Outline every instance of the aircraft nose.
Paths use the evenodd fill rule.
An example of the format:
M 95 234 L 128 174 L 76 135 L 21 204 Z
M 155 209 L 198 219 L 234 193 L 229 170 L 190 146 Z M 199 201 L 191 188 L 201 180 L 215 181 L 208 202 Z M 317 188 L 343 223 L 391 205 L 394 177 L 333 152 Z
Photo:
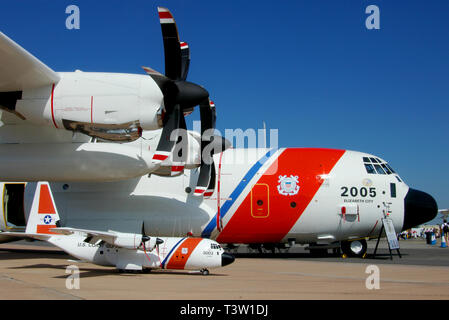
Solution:
M 430 195 L 424 192 L 410 188 L 405 198 L 404 222 L 402 230 L 406 230 L 419 225 L 423 223 L 427 222 L 435 218 L 438 212 L 437 204 L 434 198 Z
M 230 264 L 234 262 L 235 258 L 232 254 L 227 253 L 223 253 L 222 256 L 222 267 L 223 267 Z

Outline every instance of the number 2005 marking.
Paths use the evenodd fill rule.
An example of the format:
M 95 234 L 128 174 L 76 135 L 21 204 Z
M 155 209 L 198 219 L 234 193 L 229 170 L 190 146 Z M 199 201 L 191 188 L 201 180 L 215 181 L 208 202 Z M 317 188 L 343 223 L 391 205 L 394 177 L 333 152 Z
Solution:
M 362 197 L 375 197 L 377 193 L 376 194 L 376 189 L 377 188 L 373 187 L 368 188 L 364 187 L 359 188 L 355 187 L 347 187 L 345 186 L 341 187 L 342 192 L 341 195 L 343 197 L 347 197 L 349 196 L 356 197 L 359 195 Z

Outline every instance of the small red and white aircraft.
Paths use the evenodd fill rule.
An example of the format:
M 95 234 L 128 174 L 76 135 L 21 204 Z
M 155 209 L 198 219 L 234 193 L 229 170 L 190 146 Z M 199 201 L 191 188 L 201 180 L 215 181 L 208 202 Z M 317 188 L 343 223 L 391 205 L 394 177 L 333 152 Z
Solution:
M 40 182 L 37 185 L 25 232 L 6 232 L 5 235 L 22 238 L 27 237 L 48 242 L 60 248 L 69 254 L 81 260 L 104 266 L 113 266 L 120 270 L 166 269 L 185 270 L 198 270 L 205 275 L 209 273 L 208 269 L 226 266 L 234 261 L 234 257 L 230 254 L 225 252 L 217 242 L 209 239 L 186 237 L 182 238 L 166 237 L 154 237 L 141 234 L 133 234 L 110 231 L 106 232 L 82 229 L 57 227 L 60 219 L 54 201 L 49 184 Z
M 150 76 L 78 72 L 70 73 L 55 73 L 0 32 L 0 104 L 3 108 L 2 120 L 5 125 L 0 128 L 0 174 L 3 192 L 3 216 L 0 226 L 3 231 L 23 231 L 34 193 L 33 185 L 13 181 L 50 181 L 61 218 L 61 226 L 98 231 L 116 230 L 123 233 L 180 237 L 190 235 L 214 239 L 221 243 L 239 243 L 272 245 L 281 243 L 338 244 L 347 253 L 362 256 L 366 253 L 366 238 L 377 237 L 381 231 L 381 219 L 389 215 L 397 232 L 433 219 L 437 213 L 436 201 L 429 195 L 408 187 L 386 161 L 373 155 L 354 151 L 312 148 L 252 149 L 229 149 L 225 139 L 210 135 L 204 140 L 204 133 L 215 128 L 215 108 L 203 88 L 185 81 L 189 63 L 188 48 L 180 42 L 173 16 L 166 8 L 158 8 L 162 28 L 166 64 L 165 76 L 146 68 Z M 201 135 L 188 130 L 182 139 L 188 147 L 176 161 L 178 135 L 168 139 L 176 130 L 185 128 L 184 113 L 188 113 L 198 103 L 201 115 Z M 214 147 L 213 161 L 200 157 L 210 146 Z M 11 236 L 0 233 L 0 240 L 9 241 Z M 163 130 L 157 130 L 163 114 Z

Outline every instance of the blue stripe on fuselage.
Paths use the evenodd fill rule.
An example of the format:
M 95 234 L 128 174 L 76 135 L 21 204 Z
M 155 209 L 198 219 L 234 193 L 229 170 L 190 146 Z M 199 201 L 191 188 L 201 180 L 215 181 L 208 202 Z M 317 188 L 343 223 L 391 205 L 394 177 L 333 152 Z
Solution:
M 231 207 L 241 194 L 242 192 L 258 171 L 263 165 L 277 150 L 269 150 L 259 161 L 258 160 L 242 179 L 238 185 L 234 190 L 229 197 L 230 199 L 225 202 L 220 209 L 220 215 L 222 219 L 225 216 Z M 203 231 L 201 236 L 205 238 L 210 238 L 211 234 L 216 227 L 216 214 L 212 219 Z
M 161 264 L 161 268 L 164 269 L 165 267 L 165 263 L 166 265 L 167 260 L 175 249 L 177 248 L 182 241 L 186 239 L 185 237 L 178 241 L 178 242 L 170 251 L 169 253 L 165 258 Z

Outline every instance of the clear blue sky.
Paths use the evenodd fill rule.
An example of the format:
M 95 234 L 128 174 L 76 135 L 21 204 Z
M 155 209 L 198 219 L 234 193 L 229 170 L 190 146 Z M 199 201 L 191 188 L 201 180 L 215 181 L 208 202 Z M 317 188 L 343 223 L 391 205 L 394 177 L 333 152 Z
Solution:
M 428 192 L 436 198 L 440 208 L 449 208 L 449 18 L 449 0 L 398 0 L 392 1 L 368 0 L 213 1 L 209 0 L 133 1 L 22 0 L 2 2 L 0 6 L 0 29 L 56 71 L 92 71 L 142 73 L 141 66 L 148 66 L 163 72 L 164 68 L 161 33 L 156 9 L 157 5 L 169 7 L 175 17 L 182 40 L 189 42 L 192 56 L 189 80 L 205 86 L 216 102 L 218 114 L 217 127 L 223 133 L 225 128 L 260 128 L 264 120 L 269 128 L 279 129 L 279 147 L 323 147 L 348 149 L 372 153 L 388 160 L 410 187 Z M 81 15 L 81 30 L 66 30 L 66 7 L 71 4 L 79 5 Z M 380 30 L 367 30 L 365 26 L 365 8 L 372 3 L 380 8 Z M 199 117 L 195 112 L 187 122 Z

